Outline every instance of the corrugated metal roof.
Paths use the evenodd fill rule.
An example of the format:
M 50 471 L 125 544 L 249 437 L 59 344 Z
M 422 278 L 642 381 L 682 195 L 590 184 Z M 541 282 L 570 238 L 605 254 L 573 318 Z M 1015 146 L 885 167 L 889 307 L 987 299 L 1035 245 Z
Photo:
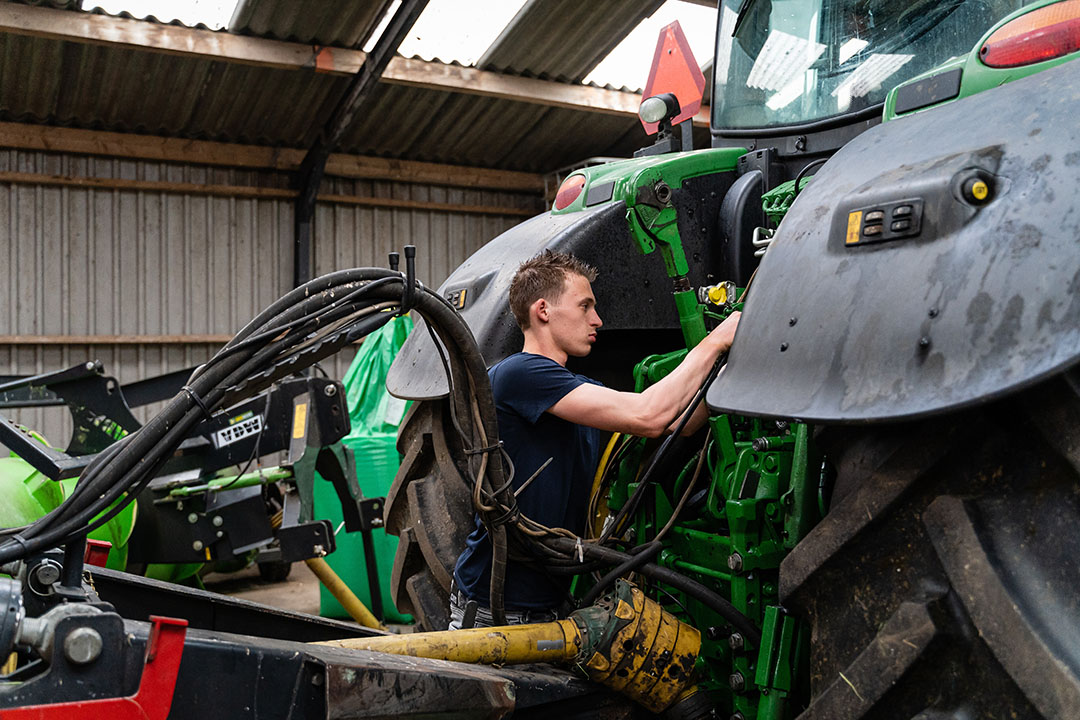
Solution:
M 298 0 L 240 0 L 228 25 L 228 31 L 321 45 L 354 48 L 359 47 L 390 6 L 393 0 L 366 0 L 347 2 L 302 2 Z
M 663 4 L 663 0 L 591 0 L 585 3 L 578 0 L 529 0 L 480 59 L 476 65 L 482 69 L 578 83 L 624 38 L 646 17 Z
M 348 78 L 306 71 L 281 70 L 106 46 L 0 33 L 0 119 L 284 147 L 309 147 L 318 130 L 318 120 L 326 117 L 348 85 Z M 339 149 L 343 152 L 504 169 L 545 172 L 597 155 L 628 155 L 647 140 L 636 118 L 553 108 L 515 101 L 397 85 L 380 85 Z
M 0 33 L 0 120 L 37 123 L 279 147 L 311 147 L 319 128 L 348 86 L 349 78 L 302 70 L 277 69 L 115 46 Z M 381 84 L 340 146 L 340 152 L 528 172 L 549 172 L 595 156 L 627 156 L 649 141 L 636 118 L 557 108 L 511 100 L 400 85 Z M 628 0 L 642 14 L 661 0 Z M 274 5 L 268 0 L 244 0 L 251 12 Z M 698 128 L 695 142 L 708 143 L 707 129 Z M 609 5 L 612 0 L 598 0 L 597 5 Z M 534 49 L 544 45 L 534 37 Z
M 314 136 L 313 118 L 324 117 L 343 91 L 349 79 L 308 72 L 287 71 L 120 48 L 0 33 L 0 114 L 7 119 L 83 127 L 270 145 L 307 146 Z

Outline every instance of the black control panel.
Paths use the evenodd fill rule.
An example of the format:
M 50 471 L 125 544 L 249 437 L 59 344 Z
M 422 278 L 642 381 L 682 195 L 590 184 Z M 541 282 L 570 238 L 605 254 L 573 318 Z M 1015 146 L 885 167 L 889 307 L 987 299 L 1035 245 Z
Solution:
M 920 198 L 912 198 L 861 208 L 848 212 L 845 239 L 845 246 L 853 246 L 890 241 L 916 236 L 920 233 L 924 201 Z

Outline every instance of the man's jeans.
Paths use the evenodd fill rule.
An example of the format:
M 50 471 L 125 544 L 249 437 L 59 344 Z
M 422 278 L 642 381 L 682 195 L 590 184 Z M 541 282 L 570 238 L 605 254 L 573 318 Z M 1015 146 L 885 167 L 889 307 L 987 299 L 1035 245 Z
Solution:
M 552 609 L 533 609 L 531 610 L 509 610 L 505 612 L 507 625 L 516 625 L 549 622 L 558 619 L 558 613 Z M 449 608 L 451 620 L 448 629 L 453 630 L 462 629 L 462 624 L 468 599 L 455 588 L 451 588 Z M 490 607 L 478 605 L 476 611 L 473 627 L 493 627 L 493 621 Z

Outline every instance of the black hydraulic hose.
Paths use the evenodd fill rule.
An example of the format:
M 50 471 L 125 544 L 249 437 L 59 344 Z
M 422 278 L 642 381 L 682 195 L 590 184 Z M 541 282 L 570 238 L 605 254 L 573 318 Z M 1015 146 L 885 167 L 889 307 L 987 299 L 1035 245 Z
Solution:
M 678 424 L 673 432 L 668 435 L 654 455 L 652 460 L 641 478 L 635 491 L 619 511 L 614 520 L 601 537 L 601 542 L 605 542 L 613 535 L 618 536 L 622 531 L 626 518 L 636 510 L 646 489 L 649 485 L 653 473 L 669 450 L 675 439 L 679 437 L 696 409 L 703 399 L 708 388 L 716 378 L 727 354 L 722 354 L 714 364 L 708 375 L 683 413 Z
M 800 182 L 809 170 L 826 162 L 829 158 L 820 158 L 809 163 L 800 170 L 795 179 L 793 199 L 798 197 L 800 191 Z
M 597 571 L 610 565 L 594 560 L 588 560 L 584 563 L 579 563 L 575 558 L 572 563 L 568 562 L 565 564 L 557 564 L 546 562 L 539 562 L 544 571 L 553 575 L 566 576 L 573 576 L 585 574 Z M 514 561 L 527 562 L 531 560 L 535 562 L 535 558 L 521 558 L 511 555 L 510 559 Z
M 222 349 L 215 357 L 219 358 L 246 348 L 263 340 L 268 340 L 278 335 L 283 331 L 303 326 L 304 323 L 309 322 L 322 316 L 322 312 L 314 312 L 284 323 L 280 325 L 273 325 L 271 329 L 258 332 L 235 344 L 231 344 Z M 375 280 L 361 286 L 347 295 L 335 301 L 324 310 L 329 311 L 336 306 L 355 301 L 376 287 L 393 281 L 397 278 L 388 277 Z
M 651 563 L 646 563 L 637 570 L 652 580 L 667 584 L 694 598 L 721 616 L 756 647 L 760 647 L 761 634 L 751 621 L 727 600 L 704 585 L 686 576 Z M 594 543 L 581 543 L 583 554 L 612 563 L 622 563 L 632 556 Z M 546 539 L 546 543 L 567 554 L 576 553 L 579 546 L 574 539 L 559 537 Z
M 306 341 L 302 333 L 294 333 L 260 350 L 255 348 L 228 358 L 243 339 L 232 341 L 233 350 L 224 357 L 217 356 L 194 377 L 185 391 L 190 396 L 178 395 L 163 412 L 140 430 L 100 455 L 87 470 L 69 502 L 22 531 L 24 535 L 0 546 L 0 557 L 19 556 L 69 536 L 76 537 L 86 534 L 88 521 L 133 487 L 144 484 L 194 425 L 202 420 L 203 406 L 213 407 L 224 397 L 226 389 L 256 370 L 259 364 L 273 364 L 273 358 L 292 345 Z M 334 292 L 320 299 L 311 296 L 350 282 L 354 283 L 375 279 L 387 279 L 388 271 L 376 269 L 362 269 L 358 271 L 345 271 L 318 280 L 276 302 L 246 327 L 248 333 L 271 326 L 264 336 L 268 341 L 286 331 L 281 326 L 289 321 L 319 314 L 310 310 L 329 299 L 331 307 L 341 308 L 332 315 L 347 315 L 357 310 L 342 307 Z M 110 516 L 122 509 L 121 505 L 108 512 Z M 109 520 L 104 516 L 95 525 Z M 439 298 L 436 306 L 445 307 Z M 337 337 L 339 330 L 327 337 Z M 322 324 L 317 317 L 313 321 L 318 325 Z M 388 318 L 376 318 L 384 323 Z
M 581 605 L 586 607 L 594 604 L 603 592 L 619 578 L 634 572 L 643 565 L 650 562 L 663 548 L 663 544 L 658 541 L 652 541 L 630 550 L 631 557 L 604 575 L 589 591 L 581 600 Z
M 402 277 L 401 273 L 372 267 L 330 273 L 291 291 L 258 314 L 211 360 L 193 373 L 186 386 L 151 422 L 98 456 L 88 467 L 69 502 L 0 543 L 0 562 L 22 557 L 62 541 L 84 537 L 92 523 L 93 527 L 105 523 L 133 499 L 136 492 L 147 485 L 180 443 L 206 415 L 213 412 L 236 387 L 252 387 L 291 360 L 297 363 L 296 370 L 317 359 L 319 344 L 331 348 L 373 329 L 392 317 L 392 313 L 359 316 L 379 302 L 412 305 L 435 331 L 446 350 L 452 377 L 460 377 L 459 388 L 470 390 L 478 417 L 467 417 L 474 438 L 462 437 L 474 452 L 489 453 L 482 485 L 487 496 L 494 499 L 499 515 L 485 518 L 493 544 L 491 605 L 496 622 L 504 621 L 503 592 L 509 542 L 506 525 L 517 519 L 515 496 L 506 480 L 506 471 L 499 455 L 498 427 L 486 366 L 468 326 L 448 301 L 418 283 L 410 282 Z M 409 281 L 415 273 L 414 263 L 409 263 Z
M 290 291 L 266 308 L 244 326 L 224 348 L 228 348 L 245 339 L 282 312 L 306 298 L 349 282 L 364 282 L 381 279 L 389 276 L 400 277 L 398 273 L 380 268 L 353 268 L 333 272 L 314 279 Z

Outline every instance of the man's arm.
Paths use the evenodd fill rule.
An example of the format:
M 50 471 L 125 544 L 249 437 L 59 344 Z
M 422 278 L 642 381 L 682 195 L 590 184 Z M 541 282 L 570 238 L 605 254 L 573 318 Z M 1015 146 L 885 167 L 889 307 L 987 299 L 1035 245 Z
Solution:
M 547 411 L 567 421 L 604 430 L 648 437 L 660 437 L 692 399 L 720 354 L 731 346 L 740 315 L 734 312 L 689 353 L 674 371 L 641 393 L 622 392 L 590 384 L 582 385 L 569 392 Z

